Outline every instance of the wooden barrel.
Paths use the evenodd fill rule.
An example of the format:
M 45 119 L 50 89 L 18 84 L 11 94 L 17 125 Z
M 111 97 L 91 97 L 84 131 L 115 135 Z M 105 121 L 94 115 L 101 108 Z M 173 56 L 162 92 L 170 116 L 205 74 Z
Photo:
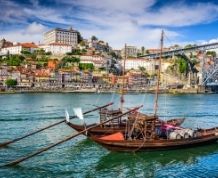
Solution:
M 181 139 L 182 137 L 178 132 L 174 131 L 169 134 L 169 139 Z
M 187 131 L 187 129 L 183 129 L 179 130 L 176 130 L 174 131 L 181 135 L 181 137 L 186 139 L 190 137 Z
M 186 129 L 186 133 L 188 133 L 189 137 L 193 138 L 195 134 L 194 135 L 194 130 L 190 129 Z

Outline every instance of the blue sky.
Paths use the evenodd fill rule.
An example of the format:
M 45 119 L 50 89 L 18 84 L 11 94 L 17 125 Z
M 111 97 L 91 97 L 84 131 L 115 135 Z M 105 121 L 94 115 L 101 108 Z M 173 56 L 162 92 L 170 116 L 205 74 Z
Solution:
M 80 32 L 84 38 L 89 38 L 94 35 L 103 40 L 108 42 L 113 48 L 118 49 L 123 47 L 125 42 L 129 45 L 134 45 L 139 47 L 144 46 L 147 48 L 159 48 L 160 31 L 163 28 L 167 37 L 165 41 L 166 45 L 181 44 L 181 45 L 197 43 L 197 44 L 218 41 L 218 2 L 214 0 L 209 1 L 203 0 L 0 0 L 0 38 L 6 38 L 7 40 L 19 42 L 39 42 L 43 43 L 43 33 L 55 27 L 68 28 L 71 26 Z

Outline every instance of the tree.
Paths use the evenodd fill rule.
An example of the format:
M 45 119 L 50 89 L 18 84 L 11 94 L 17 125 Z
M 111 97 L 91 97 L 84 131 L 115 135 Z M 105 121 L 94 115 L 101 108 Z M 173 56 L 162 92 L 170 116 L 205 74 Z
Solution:
M 83 38 L 80 33 L 81 32 L 77 32 L 78 38 L 78 42 L 79 44 L 82 40 L 83 42 Z
M 73 49 L 72 51 L 72 55 L 81 55 L 81 53 L 82 53 L 80 49 Z
M 44 54 L 46 55 L 52 55 L 51 51 L 49 51 Z
M 45 55 L 45 50 L 40 48 L 40 49 L 35 50 L 34 53 L 36 53 L 38 55 Z
M 88 51 L 86 49 L 82 49 L 81 53 L 82 51 L 82 54 L 84 54 Z
M 113 51 L 112 50 L 109 54 L 113 57 L 112 58 L 118 59 L 118 55 Z
M 31 52 L 25 49 L 23 49 L 21 50 L 21 54 L 22 54 L 26 56 L 30 55 L 31 53 Z
M 20 66 L 20 65 L 24 59 L 24 57 L 20 55 L 10 55 L 8 60 L 7 61 L 7 65 L 10 66 Z
M 79 44 L 82 46 L 85 46 L 85 41 L 81 41 Z
M 185 48 L 191 48 L 197 46 L 196 44 L 191 45 L 193 44 L 189 44 L 184 47 Z
M 216 57 L 216 52 L 214 51 L 208 51 L 207 50 L 206 55 L 211 55 L 212 57 Z
M 178 62 L 179 68 L 179 72 L 183 74 L 183 73 L 187 73 L 188 71 L 188 64 L 185 59 L 181 58 L 179 58 Z
M 137 53 L 137 57 L 140 57 L 142 54 L 143 53 Z
M 13 79 L 7 79 L 5 82 L 5 84 L 8 86 L 6 87 L 13 88 L 17 85 L 17 81 Z
M 67 66 L 70 62 L 72 64 L 77 63 L 77 66 L 79 64 L 80 60 L 80 58 L 72 56 L 67 56 L 63 57 L 61 62 L 60 65 L 63 66 Z
M 97 41 L 99 39 L 95 36 L 92 36 L 91 39 L 93 41 Z
M 143 45 L 141 48 L 141 53 L 144 54 L 145 52 L 145 47 Z
M 91 63 L 79 63 L 79 69 L 82 70 L 93 70 L 94 69 L 94 65 Z
M 141 72 L 145 72 L 146 71 L 145 67 L 141 66 L 138 67 Z

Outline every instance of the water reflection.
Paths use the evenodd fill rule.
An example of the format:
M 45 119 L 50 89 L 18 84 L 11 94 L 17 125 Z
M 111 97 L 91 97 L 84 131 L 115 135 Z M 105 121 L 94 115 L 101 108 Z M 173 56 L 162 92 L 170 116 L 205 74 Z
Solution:
M 158 177 L 159 174 L 163 176 L 163 170 L 167 168 L 170 173 L 170 169 L 177 167 L 177 166 L 182 167 L 191 167 L 195 165 L 199 164 L 199 160 L 210 155 L 214 155 L 218 153 L 218 148 L 217 144 L 212 144 L 212 145 L 186 149 L 177 150 L 161 151 L 149 152 L 127 153 L 110 152 L 104 156 L 100 159 L 95 168 L 95 172 L 98 172 L 99 175 L 106 174 L 107 170 L 111 172 L 115 171 L 118 173 L 114 176 L 120 176 L 121 174 L 125 174 L 125 176 L 132 176 L 141 177 L 140 175 L 141 173 L 143 178 L 146 174 L 146 177 Z M 180 171 L 182 170 L 177 170 Z

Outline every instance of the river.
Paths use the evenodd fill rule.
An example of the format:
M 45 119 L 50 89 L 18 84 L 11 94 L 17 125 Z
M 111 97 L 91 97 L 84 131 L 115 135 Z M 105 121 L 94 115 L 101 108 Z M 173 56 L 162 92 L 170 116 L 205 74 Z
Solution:
M 178 177 L 218 177 L 218 143 L 213 145 L 187 149 L 168 151 L 164 151 L 133 153 L 123 153 L 111 152 L 96 144 L 89 140 L 84 136 L 80 136 L 74 139 L 47 151 L 24 162 L 17 166 L 0 168 L 0 177 L 71 177 L 76 177 L 80 178 L 87 177 L 119 177 Z M 112 101 L 114 102 L 115 107 L 119 105 L 119 98 L 118 94 L 89 94 L 63 93 L 57 94 L 41 93 L 39 94 L 6 94 L 0 95 L 0 142 L 3 142 L 58 121 L 64 117 L 64 110 L 67 109 L 72 116 L 73 114 L 73 107 L 81 107 L 85 111 Z M 185 117 L 187 118 L 183 125 L 189 127 L 195 128 L 199 127 L 206 128 L 218 126 L 218 95 L 214 94 L 210 95 L 174 95 L 165 94 L 160 95 L 158 112 L 162 119 L 177 117 Z M 54 143 L 76 132 L 64 124 L 57 126 L 13 144 L 5 148 L 0 148 L 0 165 L 20 157 L 52 143 Z M 129 108 L 143 104 L 142 112 L 147 113 L 153 113 L 154 94 L 129 94 L 125 96 L 125 108 Z M 98 114 L 96 111 L 85 116 L 86 123 L 98 122 Z M 79 119 L 71 121 L 79 123 Z

